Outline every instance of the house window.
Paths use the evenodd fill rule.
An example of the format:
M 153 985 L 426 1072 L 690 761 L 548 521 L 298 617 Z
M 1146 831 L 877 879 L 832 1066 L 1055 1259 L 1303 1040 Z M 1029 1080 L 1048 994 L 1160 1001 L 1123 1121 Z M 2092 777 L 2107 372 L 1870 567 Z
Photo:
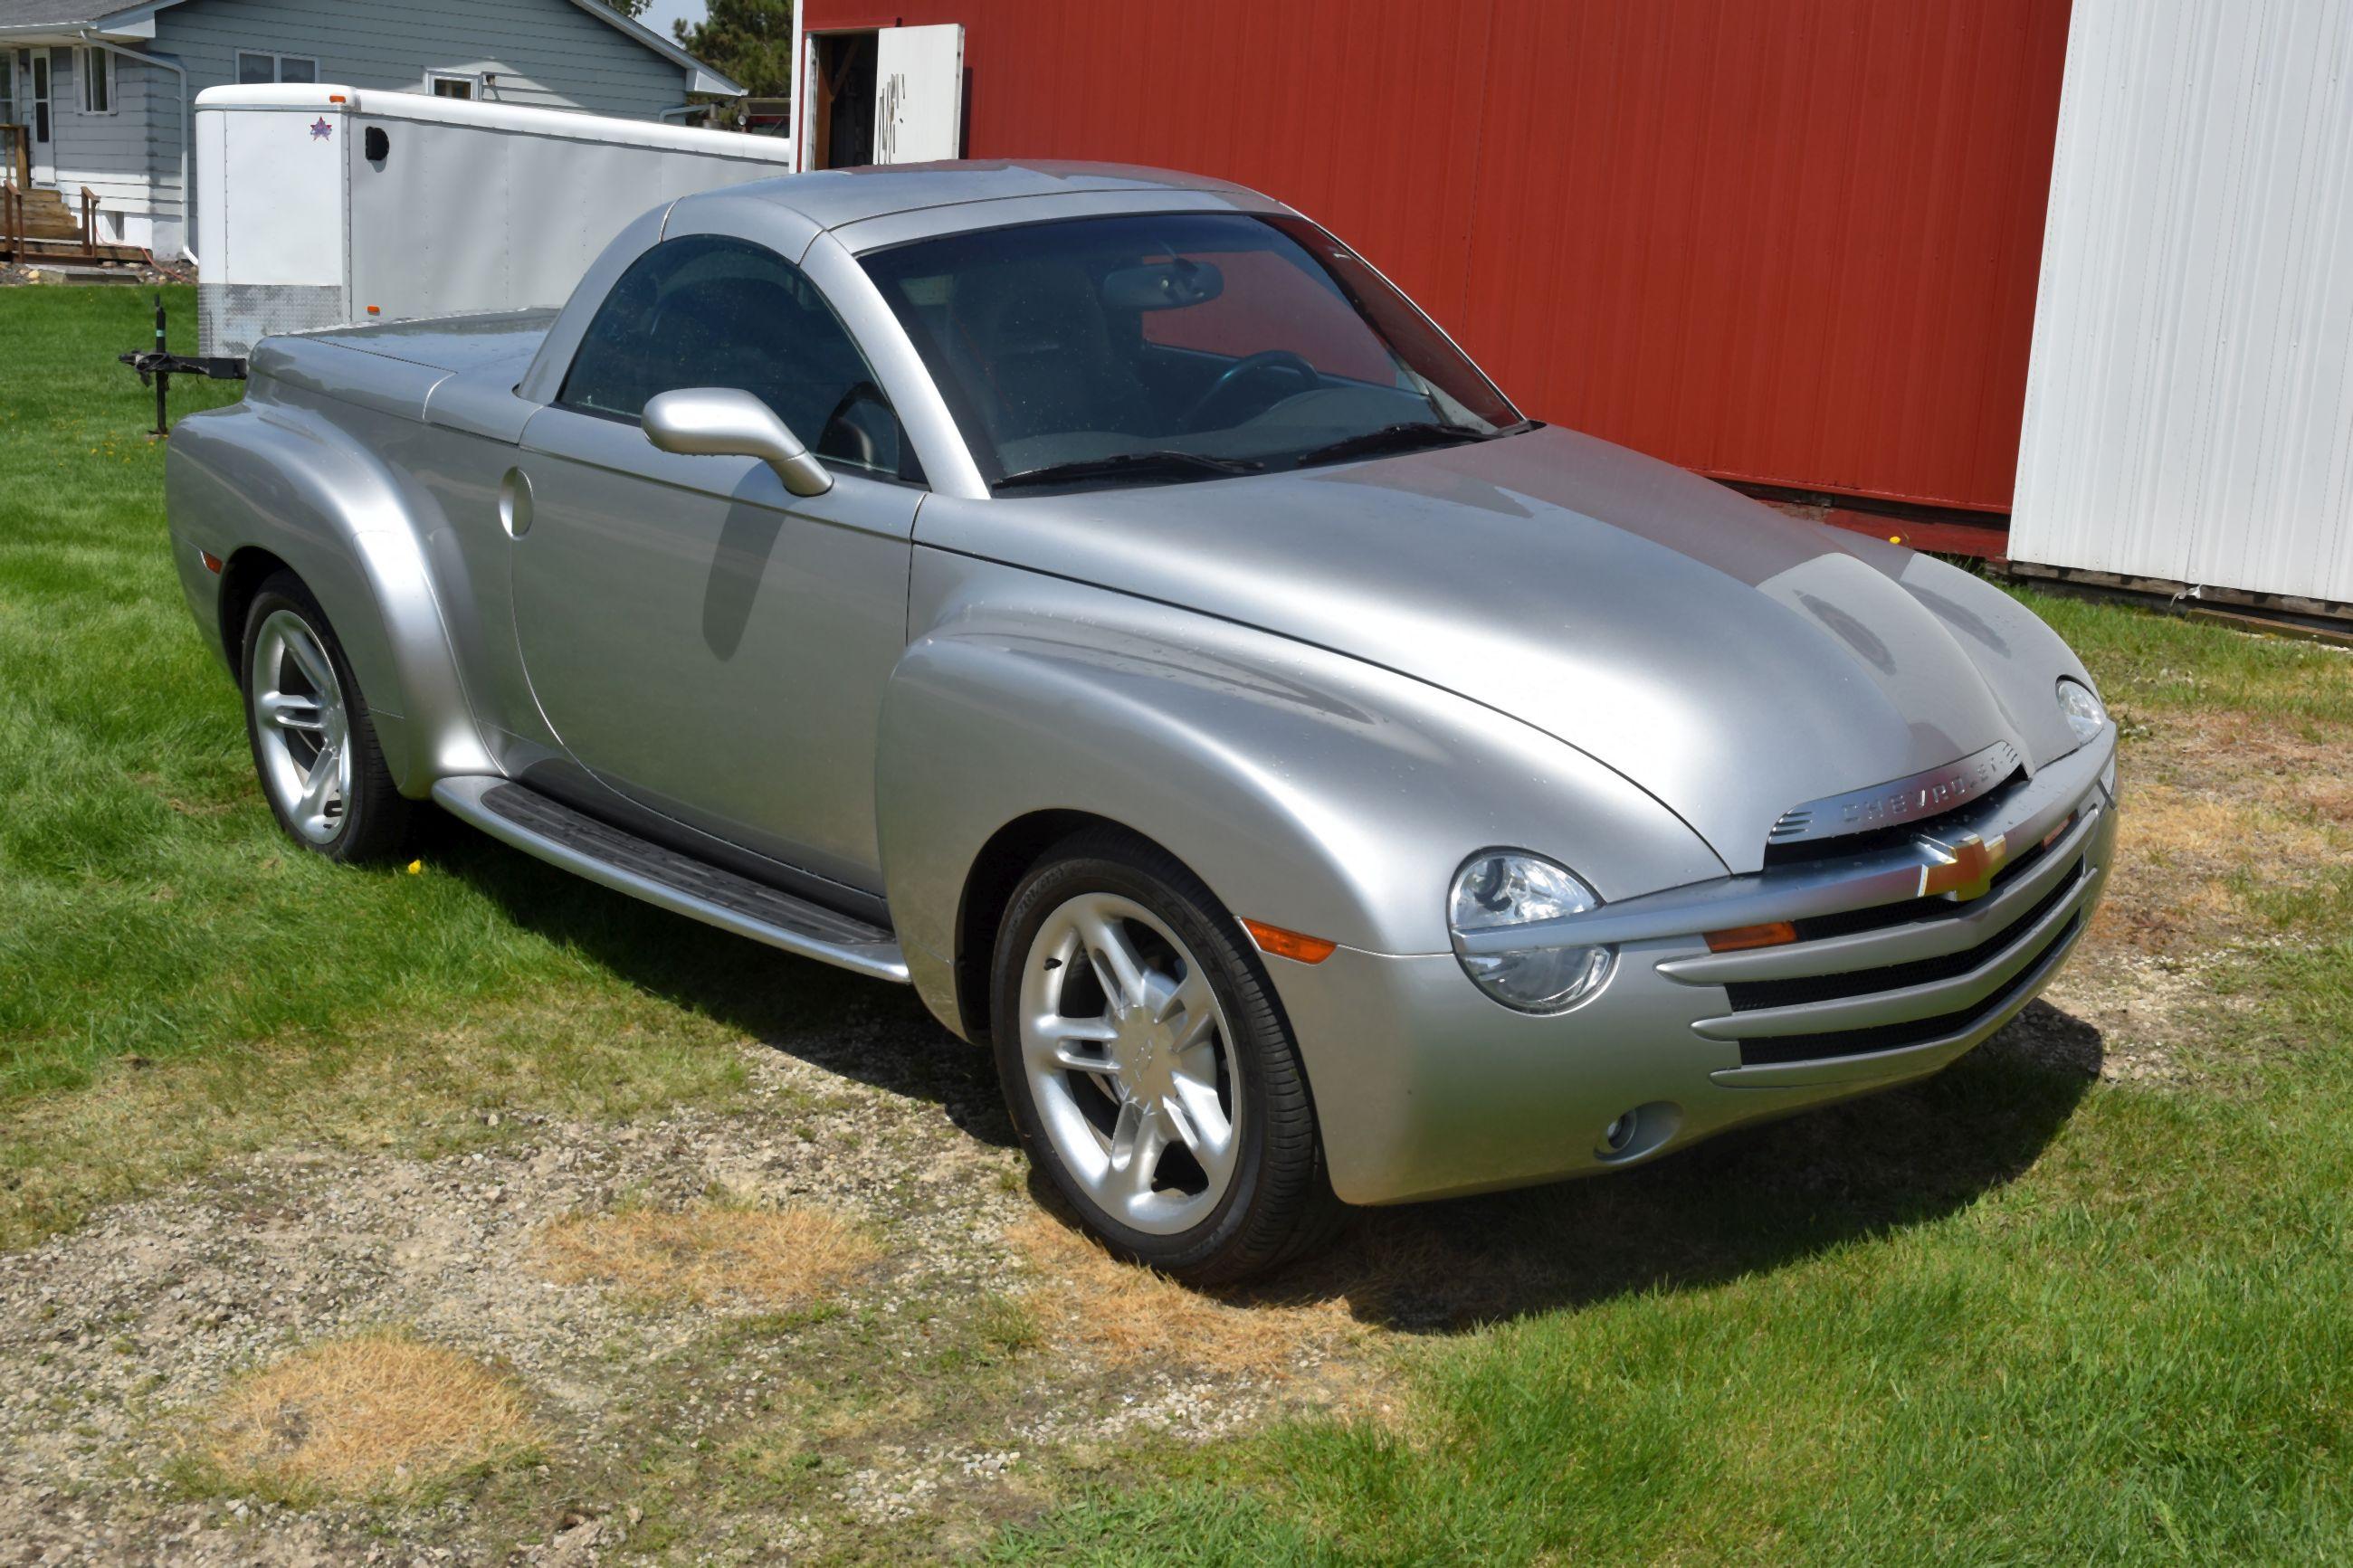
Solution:
M 102 49 L 88 48 L 78 51 L 78 68 L 81 87 L 81 107 L 84 112 L 91 114 L 110 114 L 114 112 L 112 87 L 114 79 L 112 57 Z
M 427 72 L 427 84 L 431 95 L 440 98 L 471 100 L 478 96 L 479 78 L 459 73 Z
M 280 83 L 315 83 L 319 79 L 319 64 L 314 58 L 255 51 L 240 51 L 237 58 L 238 84 L 245 85 Z

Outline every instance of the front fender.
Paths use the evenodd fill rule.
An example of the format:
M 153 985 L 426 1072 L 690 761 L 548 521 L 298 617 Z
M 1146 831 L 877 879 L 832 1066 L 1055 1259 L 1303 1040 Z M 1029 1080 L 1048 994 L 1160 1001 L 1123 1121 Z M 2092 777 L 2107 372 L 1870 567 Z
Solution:
M 200 551 L 226 562 L 246 549 L 266 551 L 300 575 L 327 614 L 370 709 L 388 768 L 404 794 L 422 797 L 439 776 L 496 771 L 475 723 L 448 637 L 425 544 L 439 520 L 430 497 L 400 479 L 322 408 L 278 399 L 266 379 L 240 405 L 185 418 L 174 429 L 165 471 L 167 515 L 191 608 L 232 659 L 237 628 L 222 626 L 221 578 L 194 564 Z
M 954 973 L 962 901 L 971 868 L 1001 828 L 1038 811 L 1068 811 L 1110 819 L 1151 838 L 1186 863 L 1232 912 L 1378 954 L 1448 952 L 1445 893 L 1461 861 L 1483 847 L 1523 846 L 1562 859 L 1611 900 L 1725 874 L 1724 866 L 1688 826 L 1622 776 L 1525 724 L 1428 685 L 1344 656 L 1166 605 L 959 555 L 918 549 L 914 570 L 915 635 L 886 692 L 878 761 L 879 837 L 892 917 L 918 975 Z M 936 979 L 924 993 L 941 1009 Z

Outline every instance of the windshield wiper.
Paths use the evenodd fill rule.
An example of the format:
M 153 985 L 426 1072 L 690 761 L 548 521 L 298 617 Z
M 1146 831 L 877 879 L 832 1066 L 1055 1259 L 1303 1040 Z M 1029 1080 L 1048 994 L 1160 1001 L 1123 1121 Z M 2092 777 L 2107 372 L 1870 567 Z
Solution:
M 1012 473 L 995 482 L 994 490 L 1095 479 L 1184 479 L 1232 476 L 1263 471 L 1263 463 L 1175 449 L 1152 449 L 1047 465 Z
M 1293 466 L 1303 467 L 1313 464 L 1468 441 L 1482 441 L 1507 432 L 1477 430 L 1471 427 L 1425 421 L 1394 424 L 1336 440 L 1300 454 Z

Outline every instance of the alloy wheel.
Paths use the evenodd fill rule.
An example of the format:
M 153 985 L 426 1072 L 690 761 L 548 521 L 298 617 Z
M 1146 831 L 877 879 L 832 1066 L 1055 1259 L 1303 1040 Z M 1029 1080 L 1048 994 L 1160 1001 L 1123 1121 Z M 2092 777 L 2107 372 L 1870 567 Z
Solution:
M 332 843 L 342 828 L 353 784 L 346 704 L 329 654 L 313 630 L 292 610 L 271 612 L 256 637 L 249 680 L 260 773 L 265 787 L 285 820 L 306 840 L 320 847 Z
M 1025 957 L 1018 1023 L 1022 1058 L 1039 1122 L 1057 1156 L 1084 1191 L 1113 1218 L 1138 1231 L 1164 1235 L 1186 1231 L 1209 1216 L 1233 1184 L 1240 1151 L 1241 1086 L 1225 1013 L 1201 964 L 1163 921 L 1132 899 L 1092 891 L 1069 899 L 1046 916 Z

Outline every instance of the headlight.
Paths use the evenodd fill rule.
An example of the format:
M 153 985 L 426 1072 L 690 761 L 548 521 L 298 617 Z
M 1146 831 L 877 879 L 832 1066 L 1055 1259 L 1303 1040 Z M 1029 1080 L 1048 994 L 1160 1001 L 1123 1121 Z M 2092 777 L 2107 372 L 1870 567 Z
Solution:
M 2086 685 L 2068 678 L 2062 678 L 2056 684 L 2057 702 L 2079 743 L 2088 742 L 2098 735 L 2107 721 L 2107 715 L 2098 697 Z
M 1450 924 L 1457 957 L 1470 978 L 1493 999 L 1519 1011 L 1541 1014 L 1562 1012 L 1599 989 L 1609 973 L 1615 950 L 1607 946 L 1561 946 L 1533 941 L 1523 946 L 1509 940 L 1513 929 L 1594 909 L 1602 901 L 1573 874 L 1556 863 L 1525 852 L 1497 849 L 1477 854 L 1459 870 L 1450 895 Z

